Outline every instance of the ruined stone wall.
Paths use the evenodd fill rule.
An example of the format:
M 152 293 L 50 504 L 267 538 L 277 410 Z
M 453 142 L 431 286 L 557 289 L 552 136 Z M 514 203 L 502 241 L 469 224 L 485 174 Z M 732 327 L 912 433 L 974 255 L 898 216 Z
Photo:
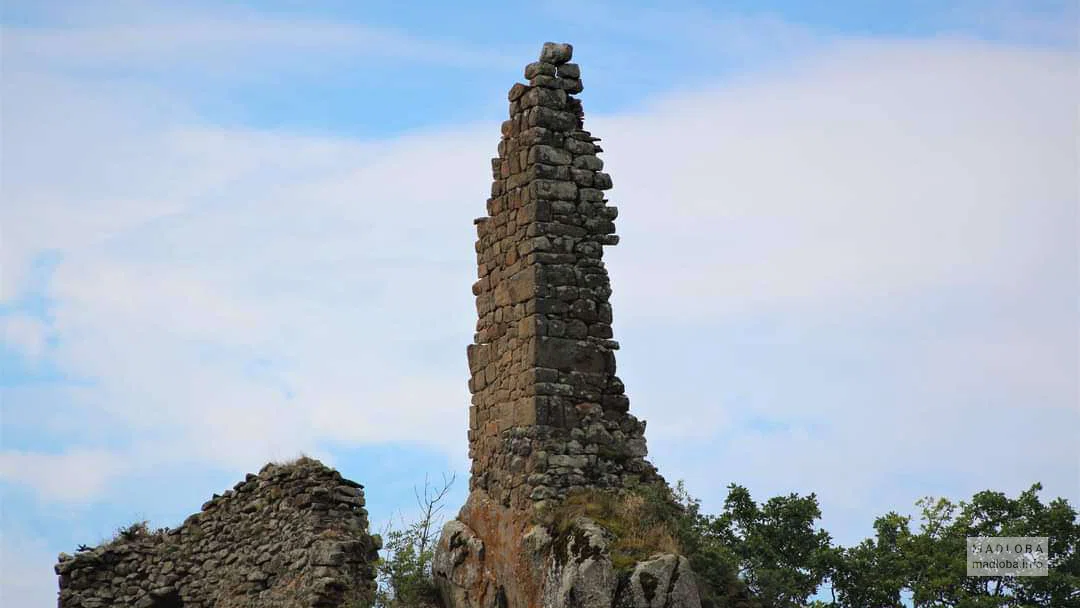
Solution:
M 179 528 L 158 533 L 134 531 L 104 545 L 71 555 L 61 554 L 55 570 L 59 577 L 59 608 L 254 608 L 333 608 L 371 605 L 375 589 L 373 565 L 377 557 L 379 540 L 368 535 L 368 524 L 362 487 L 314 460 L 304 458 L 289 465 L 271 465 L 203 505 L 202 511 L 188 518 Z
M 603 246 L 617 244 L 614 222 L 618 211 L 603 196 L 613 185 L 600 157 L 599 139 L 584 130 L 582 103 L 573 96 L 584 88 L 569 44 L 545 44 L 539 59 L 524 69 L 529 85 L 515 84 L 509 91 L 510 119 L 502 124 L 502 139 L 492 166 L 494 180 L 486 216 L 475 220 L 477 231 L 478 280 L 473 287 L 479 317 L 474 342 L 468 349 L 471 393 L 469 442 L 472 461 L 471 490 L 481 489 L 505 506 L 524 507 L 586 487 L 623 487 L 656 477 L 655 469 L 645 460 L 644 424 L 628 413 L 629 404 L 622 381 L 616 376 L 609 278 L 602 259 Z

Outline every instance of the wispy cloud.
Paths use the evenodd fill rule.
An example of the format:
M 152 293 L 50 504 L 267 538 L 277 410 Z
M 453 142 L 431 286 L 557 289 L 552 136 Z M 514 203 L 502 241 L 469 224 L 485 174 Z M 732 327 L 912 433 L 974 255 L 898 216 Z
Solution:
M 134 105 L 119 91 L 115 106 L 105 97 L 26 98 L 14 108 L 84 118 L 8 132 L 7 141 L 29 166 L 6 185 L 2 224 L 20 237 L 4 248 L 5 264 L 21 268 L 44 246 L 62 252 L 46 294 L 53 302 L 54 363 L 87 386 L 54 393 L 52 406 L 93 426 L 126 429 L 134 439 L 126 448 L 93 443 L 71 447 L 142 463 L 184 460 L 242 468 L 295 450 L 316 450 L 336 442 L 419 441 L 463 451 L 466 395 L 461 350 L 474 319 L 467 287 L 473 274 L 471 217 L 482 212 L 496 129 L 479 125 L 382 141 L 361 141 L 187 125 Z M 1061 126 L 1074 96 L 1069 56 L 964 44 L 875 44 L 864 42 L 791 65 L 789 70 L 731 87 L 658 101 L 632 116 L 589 117 L 591 127 L 606 139 L 624 243 L 610 254 L 620 332 L 683 323 L 735 323 L 751 314 L 793 315 L 811 327 L 895 312 L 939 290 L 965 289 L 1022 306 L 1063 289 L 1059 273 L 1070 270 L 1073 148 Z M 998 321 L 992 320 L 962 341 L 948 333 L 924 352 L 953 352 L 934 360 L 935 380 L 920 388 L 918 411 L 945 423 L 922 463 L 941 463 L 971 406 L 954 404 L 948 378 L 995 369 L 997 387 L 1013 372 L 1033 389 L 1053 391 L 1053 403 L 1066 404 L 1076 390 L 1053 361 L 1076 355 L 1046 334 L 986 351 L 985 335 Z M 769 457 L 812 449 L 818 469 L 775 471 L 750 456 L 742 462 L 754 475 L 784 483 L 816 478 L 876 444 L 868 425 L 910 426 L 911 406 L 901 401 L 828 400 L 829 389 L 811 384 L 757 412 L 767 418 L 829 420 L 831 437 L 736 438 L 730 445 Z M 664 443 L 686 436 L 688 426 L 666 422 L 666 378 L 643 370 L 627 380 L 663 459 L 677 457 Z M 93 498 L 121 468 L 105 466 L 78 491 L 54 483 L 60 456 L 7 454 L 38 473 L 7 478 L 35 485 L 49 499 Z M 696 421 L 691 437 L 730 431 L 738 418 L 729 395 L 710 403 L 690 391 L 679 404 L 680 417 Z M 675 346 L 658 337 L 652 346 L 725 365 L 716 345 Z M 865 351 L 879 377 L 890 362 L 881 343 Z M 6 410 L 38 407 L 45 394 L 7 400 Z M 51 128 L 63 128 L 66 145 L 59 155 L 53 151 Z M 886 468 L 898 452 L 878 449 L 876 463 Z M 868 465 L 859 483 L 872 484 L 876 469 Z M 970 367 L 971 355 L 981 351 L 986 364 Z M 1044 428 L 1063 450 L 1068 438 Z
M 43 541 L 32 538 L 23 531 L 12 530 L 5 528 L 4 534 L 0 536 L 0 597 L 6 605 L 22 607 L 41 606 L 50 601 L 55 602 L 55 592 L 56 576 L 47 566 L 55 557 Z
M 730 19 L 684 11 L 674 16 L 641 13 L 595 23 L 619 31 L 611 45 L 579 43 L 588 83 L 602 82 L 604 66 L 624 66 L 606 78 L 645 81 L 639 59 L 655 67 L 668 30 L 689 32 L 675 43 L 701 65 L 785 47 L 770 70 L 642 101 L 633 112 L 597 116 L 585 94 L 588 126 L 604 140 L 623 243 L 609 251 L 621 369 L 636 413 L 649 420 L 649 444 L 664 473 L 716 504 L 727 481 L 742 480 L 758 495 L 815 490 L 825 504 L 826 526 L 847 541 L 864 534 L 873 516 L 935 490 L 1015 489 L 1040 478 L 1054 495 L 1076 496 L 1076 320 L 1075 59 L 1068 52 L 956 41 L 822 40 L 813 32 L 770 17 Z M 464 470 L 466 395 L 464 353 L 474 323 L 472 217 L 483 213 L 498 119 L 372 139 L 223 126 L 206 119 L 175 75 L 265 79 L 388 62 L 452 68 L 524 63 L 531 57 L 494 57 L 480 46 L 427 39 L 391 29 L 177 4 L 53 3 L 47 25 L 4 27 L 1 283 L 3 343 L 49 367 L 55 381 L 3 388 L 0 482 L 32 489 L 42 503 L 140 502 L 114 493 L 123 483 L 167 469 L 249 471 L 304 450 L 332 463 L 341 446 L 413 442 L 445 453 Z M 966 436 L 1000 437 L 1006 430 L 1038 437 L 1044 449 L 997 458 L 972 458 Z M 39 576 L 53 556 L 12 538 L 5 528 L 3 554 L 25 551 Z M 18 583 L 3 565 L 5 600 Z M 647 75 L 655 85 L 670 74 L 656 68 Z M 33 582 L 52 596 L 52 580 Z M 34 266 L 46 251 L 56 263 Z M 45 316 L 25 302 L 44 301 Z
M 622 169 L 613 196 L 631 207 L 620 226 L 626 243 L 649 243 L 645 248 L 616 248 L 613 258 L 633 265 L 616 294 L 623 314 L 664 313 L 668 306 L 699 315 L 749 311 L 766 307 L 804 308 L 822 301 L 827 308 L 868 311 L 877 301 L 957 285 L 1025 293 L 1031 283 L 1074 270 L 1073 245 L 1076 145 L 1063 125 L 1076 124 L 1070 105 L 1080 92 L 1071 76 L 1074 62 L 1068 53 L 1000 50 L 980 44 L 858 43 L 833 53 L 821 54 L 782 73 L 737 87 L 667 99 L 640 115 L 592 121 L 597 133 L 607 134 L 609 166 Z M 709 238 L 687 239 L 690 226 Z
M 962 30 L 977 28 L 992 37 L 1014 43 L 1044 46 L 1052 46 L 1075 51 L 1080 47 L 1080 5 L 1071 0 L 963 0 L 941 6 L 939 19 L 944 26 Z
M 387 61 L 454 68 L 506 65 L 506 59 L 491 51 L 462 41 L 420 38 L 400 29 L 261 12 L 237 6 L 186 6 L 157 2 L 96 2 L 74 5 L 68 4 L 52 5 L 46 25 L 5 25 L 2 32 L 6 71 L 21 71 L 26 63 L 40 69 L 94 76 L 115 74 L 201 77 L 225 76 L 232 80 L 261 79 L 285 72 L 292 74 L 321 74 L 344 68 L 362 70 L 373 62 Z
M 728 61 L 738 58 L 754 58 L 787 56 L 794 52 L 821 45 L 825 41 L 824 32 L 785 19 L 775 13 L 764 11 L 753 13 L 708 10 L 699 5 L 674 3 L 661 9 L 643 7 L 628 11 L 619 3 L 597 2 L 583 2 L 572 12 L 565 11 L 562 6 L 555 4 L 549 6 L 551 16 L 567 22 L 588 22 L 594 32 L 605 34 L 598 39 L 618 41 L 638 59 L 657 54 L 657 48 L 679 48 L 688 62 L 700 55 Z
M 62 501 L 82 501 L 88 497 L 97 496 L 105 490 L 109 481 L 131 469 L 127 459 L 114 451 L 104 448 L 76 448 L 62 453 L 54 454 L 6 450 L 0 453 L 0 479 L 33 486 L 50 499 Z
M 41 319 L 25 314 L 13 314 L 0 317 L 0 339 L 3 343 L 16 348 L 23 356 L 32 361 L 37 360 L 44 352 L 47 346 L 48 330 L 47 326 Z

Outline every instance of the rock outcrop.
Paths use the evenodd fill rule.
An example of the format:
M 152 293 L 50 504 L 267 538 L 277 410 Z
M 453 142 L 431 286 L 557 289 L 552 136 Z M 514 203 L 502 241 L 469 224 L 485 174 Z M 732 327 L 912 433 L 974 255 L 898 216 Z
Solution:
M 612 565 L 610 531 L 581 516 L 567 530 L 544 524 L 542 514 L 557 508 L 568 497 L 584 491 L 620 492 L 644 484 L 665 483 L 646 457 L 645 424 L 631 415 L 623 382 L 616 376 L 609 278 L 602 259 L 603 247 L 618 243 L 614 223 L 618 211 L 603 196 L 613 182 L 603 170 L 599 140 L 584 129 L 583 105 L 573 95 L 583 90 L 579 66 L 571 62 L 572 46 L 546 42 L 537 61 L 524 68 L 529 85 L 515 84 L 509 91 L 510 119 L 503 123 L 497 158 L 492 160 L 493 184 L 486 215 L 476 220 L 478 280 L 473 287 L 479 318 L 473 344 L 467 348 L 472 404 L 469 410 L 470 496 L 455 520 L 446 523 L 436 552 L 434 575 L 446 608 L 653 608 L 697 608 L 700 604 L 695 579 L 684 557 L 659 553 L 627 568 Z
M 368 524 L 362 487 L 314 460 L 303 458 L 288 465 L 266 465 L 258 475 L 250 474 L 233 488 L 203 504 L 201 512 L 191 516 L 179 528 L 151 532 L 138 525 L 121 532 L 112 542 L 71 555 L 61 554 L 55 569 L 60 579 L 59 608 L 334 608 L 371 605 L 375 594 L 374 565 L 381 542 L 368 534 Z
M 614 539 L 609 531 L 585 517 L 578 518 L 568 530 L 556 532 L 548 526 L 517 515 L 504 507 L 485 504 L 482 495 L 474 492 L 458 518 L 445 524 L 437 549 L 433 570 L 440 595 L 448 608 L 700 608 L 701 602 L 696 578 L 685 556 L 659 552 L 625 569 L 617 568 L 612 560 L 611 544 Z M 474 521 L 475 529 L 462 520 Z M 495 520 L 487 518 L 493 513 L 498 514 Z

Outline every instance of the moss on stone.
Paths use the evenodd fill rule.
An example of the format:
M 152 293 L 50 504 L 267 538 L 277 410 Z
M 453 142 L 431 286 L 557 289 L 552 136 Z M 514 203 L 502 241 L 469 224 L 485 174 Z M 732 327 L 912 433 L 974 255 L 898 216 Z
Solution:
M 681 553 L 682 549 L 677 539 L 677 524 L 670 505 L 663 497 L 669 495 L 660 488 L 642 486 L 631 490 L 609 490 L 589 489 L 568 495 L 566 499 L 545 510 L 540 517 L 554 538 L 555 555 L 570 557 L 572 551 L 580 553 L 590 546 L 576 522 L 583 517 L 594 522 L 612 535 L 608 552 L 614 568 L 619 572 L 631 570 L 638 563 L 657 553 Z M 572 555 L 583 560 L 587 556 Z

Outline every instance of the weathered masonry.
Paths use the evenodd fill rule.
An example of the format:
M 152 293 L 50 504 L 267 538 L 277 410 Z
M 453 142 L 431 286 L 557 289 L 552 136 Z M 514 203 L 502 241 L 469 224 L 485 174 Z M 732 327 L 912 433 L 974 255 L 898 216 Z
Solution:
M 599 157 L 599 140 L 584 130 L 582 104 L 573 96 L 583 89 L 570 44 L 545 43 L 538 60 L 524 68 L 529 85 L 516 84 L 509 90 L 510 120 L 503 122 L 486 217 L 476 220 L 479 280 L 474 285 L 479 318 L 474 343 L 468 347 L 472 401 L 468 434 L 472 467 L 469 496 L 455 519 L 445 524 L 433 558 L 433 576 L 446 608 L 700 608 L 700 594 L 688 559 L 660 546 L 645 559 L 616 566 L 611 552 L 617 533 L 582 515 L 556 524 L 567 497 L 577 500 L 634 500 L 636 484 L 663 491 L 666 484 L 646 457 L 645 425 L 630 414 L 624 386 L 616 375 L 609 279 L 602 259 L 603 247 L 617 244 L 614 222 L 617 212 L 603 195 L 613 185 Z
M 216 495 L 177 529 L 151 532 L 140 526 L 129 528 L 111 542 L 70 555 L 61 554 L 55 569 L 59 577 L 59 608 L 334 608 L 372 604 L 375 591 L 374 568 L 380 541 L 369 535 L 363 488 L 314 460 L 304 458 L 287 465 L 268 465 L 257 475 L 252 474 L 222 495 Z
M 470 490 L 480 489 L 504 505 L 519 508 L 584 488 L 620 488 L 656 477 L 655 470 L 645 459 L 644 423 L 631 416 L 624 386 L 616 374 L 609 278 L 602 259 L 604 246 L 616 245 L 616 207 L 610 206 L 603 193 L 612 187 L 612 178 L 603 170 L 599 140 L 583 128 L 583 104 L 573 96 L 583 90 L 579 66 L 571 62 L 571 45 L 547 43 L 538 60 L 524 69 L 529 85 L 515 84 L 509 91 L 510 119 L 503 123 L 497 158 L 492 160 L 493 180 L 486 216 L 475 220 L 478 236 L 476 246 L 479 279 L 473 286 L 479 318 L 474 343 L 468 347 L 472 401 L 468 434 L 472 467 Z

